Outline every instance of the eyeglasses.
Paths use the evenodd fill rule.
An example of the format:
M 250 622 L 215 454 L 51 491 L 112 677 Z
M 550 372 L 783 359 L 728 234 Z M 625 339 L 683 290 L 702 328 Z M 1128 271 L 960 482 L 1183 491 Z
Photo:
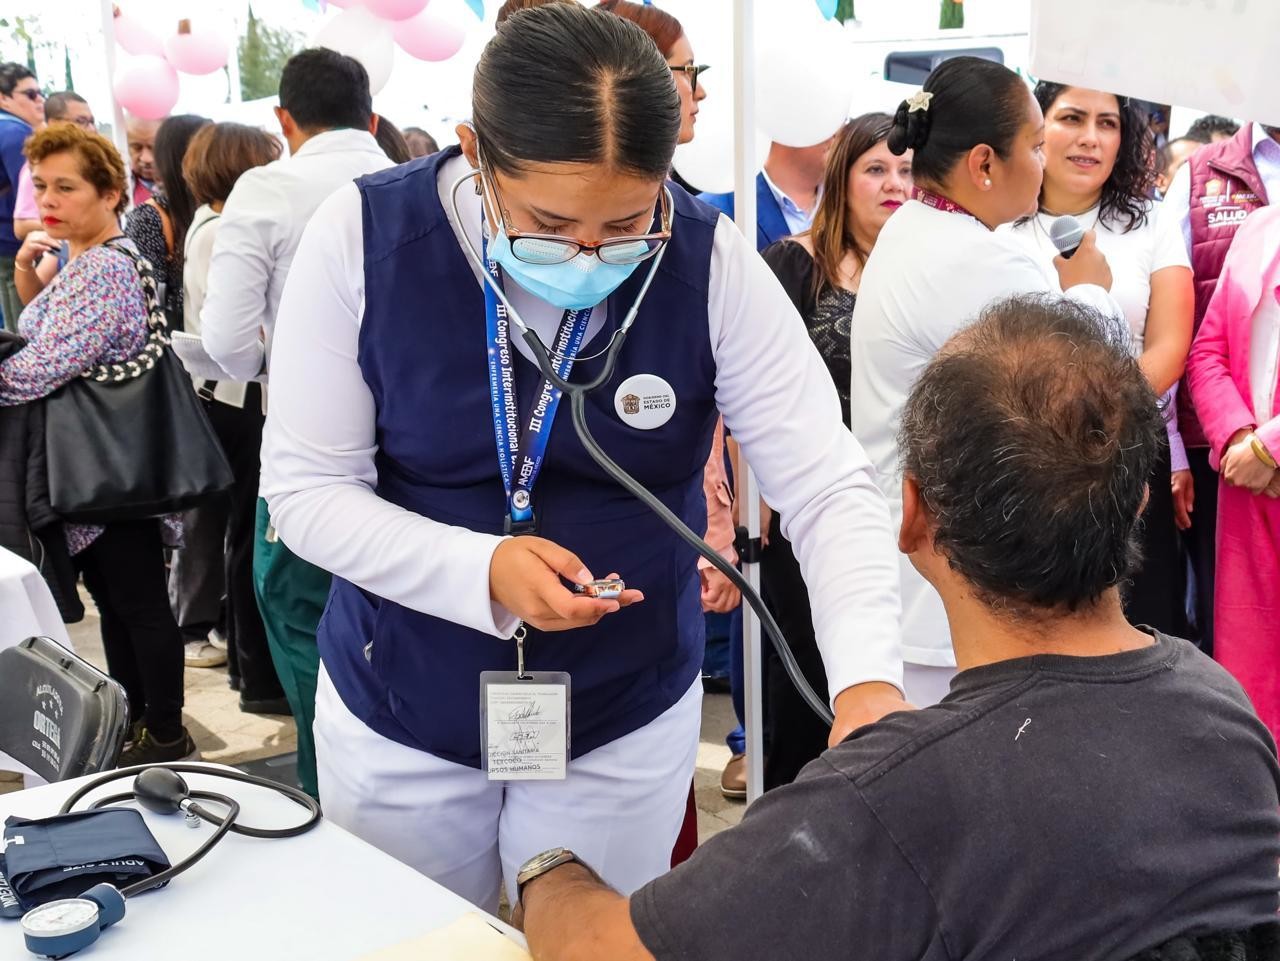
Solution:
M 39 89 L 29 88 L 21 90 L 15 90 L 14 95 L 21 95 L 26 97 L 33 102 L 38 101 L 43 101 L 45 98 L 42 92 Z
M 700 74 L 710 69 L 710 65 L 702 65 L 689 64 L 685 65 L 674 65 L 669 68 L 674 72 L 680 72 L 685 74 L 689 77 L 691 85 L 691 91 L 696 94 L 698 87 L 698 79 Z
M 76 117 L 71 122 L 86 130 L 92 131 L 96 131 L 96 123 L 93 117 Z
M 616 237 L 594 243 L 553 235 L 525 233 L 509 226 L 505 205 L 502 201 L 494 177 L 485 177 L 493 189 L 495 201 L 504 215 L 504 225 L 514 256 L 521 261 L 533 265 L 547 266 L 568 262 L 582 253 L 593 253 L 602 263 L 614 265 L 628 265 L 642 262 L 655 255 L 671 237 L 671 212 L 666 189 L 662 189 L 660 196 L 660 231 L 648 234 Z

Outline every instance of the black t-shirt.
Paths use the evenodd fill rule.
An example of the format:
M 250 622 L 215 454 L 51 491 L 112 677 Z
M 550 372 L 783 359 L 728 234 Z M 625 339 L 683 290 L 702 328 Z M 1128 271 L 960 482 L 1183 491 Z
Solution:
M 712 839 L 687 862 L 633 895 L 630 913 L 643 942 L 659 961 L 865 958 L 877 961 L 1023 961 L 1121 961 L 1179 934 L 1238 929 L 1275 920 L 1280 900 L 1280 776 L 1274 744 L 1240 688 L 1226 672 L 1185 642 L 1157 634 L 1155 645 L 1101 658 L 1034 656 L 962 672 L 944 702 L 925 710 L 896 714 L 860 731 L 807 767 L 795 784 L 768 793 L 749 810 L 742 824 Z

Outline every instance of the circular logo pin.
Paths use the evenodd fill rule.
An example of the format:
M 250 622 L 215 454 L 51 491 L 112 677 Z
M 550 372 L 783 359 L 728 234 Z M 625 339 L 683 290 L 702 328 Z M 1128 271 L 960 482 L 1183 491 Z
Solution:
M 637 429 L 648 430 L 659 428 L 668 422 L 674 414 L 677 404 L 674 389 L 665 379 L 653 374 L 638 374 L 624 380 L 615 393 L 615 409 L 620 419 L 629 426 Z
M 512 494 L 512 505 L 518 510 L 526 510 L 530 505 L 531 501 L 529 493 L 525 490 L 519 489 Z

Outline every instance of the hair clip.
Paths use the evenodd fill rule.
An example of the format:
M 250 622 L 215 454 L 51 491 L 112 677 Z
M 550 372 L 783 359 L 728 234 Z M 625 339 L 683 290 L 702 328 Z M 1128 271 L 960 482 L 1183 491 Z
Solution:
M 934 93 L 921 90 L 914 94 L 906 100 L 909 114 L 917 111 L 927 112 Z

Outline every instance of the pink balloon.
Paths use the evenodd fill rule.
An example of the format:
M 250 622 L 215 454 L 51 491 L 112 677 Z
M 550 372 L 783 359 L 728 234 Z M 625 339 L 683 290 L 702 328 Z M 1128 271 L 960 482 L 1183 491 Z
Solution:
M 372 13 L 381 18 L 392 21 L 404 21 L 421 13 L 427 6 L 429 0 L 365 0 L 364 5 Z
M 418 59 L 428 61 L 443 61 L 451 57 L 460 50 L 465 39 L 465 32 L 460 26 L 451 20 L 436 15 L 428 8 L 410 19 L 392 24 L 394 40 L 405 52 Z
M 229 39 L 218 30 L 207 24 L 192 26 L 189 21 L 184 20 L 179 23 L 179 32 L 164 41 L 165 56 L 175 68 L 185 73 L 196 75 L 209 74 L 221 69 L 227 63 L 230 45 Z
M 117 7 L 114 11 L 113 23 L 115 40 L 126 52 L 136 55 L 149 55 L 162 56 L 164 52 L 160 39 L 139 20 L 121 11 Z
M 168 116 L 177 102 L 179 94 L 179 79 L 176 69 L 163 57 L 147 54 L 126 59 L 121 65 L 114 80 L 113 89 L 117 100 L 130 114 L 145 119 L 159 120 Z

